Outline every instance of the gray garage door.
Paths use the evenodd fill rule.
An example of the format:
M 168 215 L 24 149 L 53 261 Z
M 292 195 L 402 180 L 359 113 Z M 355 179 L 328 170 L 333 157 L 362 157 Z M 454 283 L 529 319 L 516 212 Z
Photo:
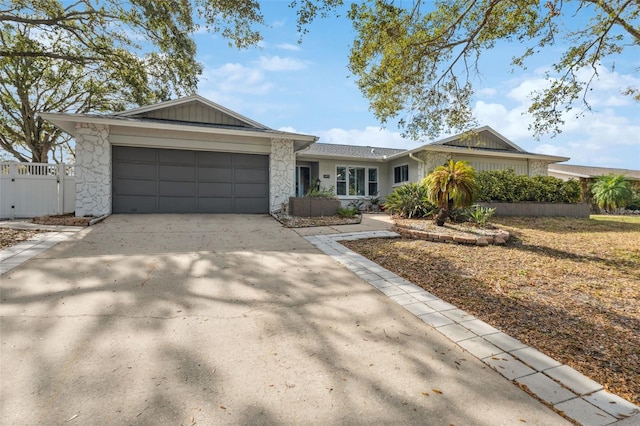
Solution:
M 268 173 L 269 161 L 267 155 L 208 152 L 114 146 L 112 151 L 113 167 L 113 204 L 112 209 L 114 213 L 268 213 Z

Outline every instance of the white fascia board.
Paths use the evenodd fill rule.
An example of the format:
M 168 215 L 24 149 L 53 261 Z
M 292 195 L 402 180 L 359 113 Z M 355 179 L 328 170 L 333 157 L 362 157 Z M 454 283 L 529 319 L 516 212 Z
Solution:
M 336 160 L 348 162 L 351 161 L 364 162 L 368 162 L 383 163 L 389 160 L 389 157 L 385 158 L 368 158 L 348 156 L 334 155 L 323 155 L 307 154 L 302 151 L 297 153 L 296 157 L 300 159 L 309 160 Z
M 180 131 L 191 133 L 204 133 L 242 136 L 243 135 L 273 139 L 274 138 L 289 139 L 310 144 L 318 140 L 316 136 L 284 132 L 274 130 L 258 131 L 247 129 L 238 129 L 216 128 L 193 125 L 183 125 L 176 123 L 147 122 L 131 120 L 122 120 L 106 117 L 94 117 L 78 115 L 58 113 L 41 113 L 42 118 L 51 122 L 73 136 L 76 137 L 76 123 L 82 123 L 102 125 L 117 127 L 146 128 L 150 129 Z
M 422 147 L 422 150 L 436 152 L 445 152 L 477 156 L 494 157 L 507 158 L 511 157 L 516 158 L 523 158 L 549 161 L 554 163 L 567 161 L 571 158 L 565 157 L 553 156 L 541 154 L 536 154 L 524 152 L 515 152 L 507 151 L 503 152 L 499 151 L 479 150 L 479 149 L 456 147 L 427 145 L 427 146 Z
M 555 169 L 550 165 L 548 169 L 548 172 L 552 172 L 556 174 L 565 175 L 570 177 L 589 178 L 593 176 L 591 176 L 586 174 L 582 174 L 573 172 L 562 171 L 557 169 Z

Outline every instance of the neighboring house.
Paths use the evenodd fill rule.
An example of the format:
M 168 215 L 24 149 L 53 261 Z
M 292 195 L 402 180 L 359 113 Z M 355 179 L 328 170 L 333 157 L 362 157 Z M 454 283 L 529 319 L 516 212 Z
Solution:
M 408 150 L 316 143 L 297 153 L 296 172 L 296 182 L 297 194 L 303 194 L 307 189 L 309 184 L 317 179 L 323 188 L 333 187 L 337 196 L 347 202 L 352 199 L 379 195 L 384 197 L 396 187 L 408 182 L 416 182 L 427 176 L 436 167 L 451 159 L 455 161 L 466 160 L 476 171 L 513 169 L 516 173 L 530 176 L 547 175 L 549 164 L 569 160 L 565 157 L 536 154 L 527 152 L 486 125 L 474 131 L 440 140 Z
M 561 164 L 554 164 L 549 166 L 548 174 L 563 180 L 575 179 L 580 181 L 581 185 L 583 201 L 592 203 L 592 211 L 598 212 L 599 210 L 593 201 L 591 191 L 591 185 L 599 176 L 612 174 L 625 176 L 636 190 L 640 190 L 640 170 L 636 170 L 609 168 Z
M 337 196 L 347 203 L 352 199 L 378 195 L 383 198 L 396 187 L 407 182 L 417 182 L 448 159 L 469 161 L 476 170 L 509 169 L 529 176 L 546 175 L 549 165 L 569 158 L 528 153 L 489 127 L 438 141 L 409 150 L 314 143 L 318 138 L 314 136 L 274 130 L 199 96 L 195 95 L 109 115 L 46 113 L 40 115 L 73 136 L 76 143 L 76 216 L 101 216 L 114 213 L 267 213 L 279 210 L 291 195 L 303 195 L 316 179 L 323 188 L 333 187 Z
M 591 181 L 596 179 L 597 177 L 610 174 L 623 175 L 637 187 L 640 187 L 640 170 L 636 170 L 609 168 L 585 166 L 562 164 L 554 164 L 549 166 L 549 175 L 559 178 L 563 180 L 575 179 Z
M 265 213 L 277 210 L 294 192 L 295 153 L 316 141 L 318 137 L 274 130 L 196 95 L 109 115 L 45 113 L 41 116 L 72 135 L 76 143 L 76 216 L 101 216 L 113 213 Z

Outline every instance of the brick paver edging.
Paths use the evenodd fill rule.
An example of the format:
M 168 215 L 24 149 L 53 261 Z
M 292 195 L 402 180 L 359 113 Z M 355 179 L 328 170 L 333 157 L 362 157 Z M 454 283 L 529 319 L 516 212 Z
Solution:
M 338 242 L 370 238 L 398 238 L 398 233 L 387 231 L 364 232 L 309 236 L 304 238 L 410 312 L 508 379 L 531 393 L 568 417 L 583 425 L 640 425 L 640 407 L 604 390 L 602 385 L 588 378 L 572 368 L 553 359 L 509 336 L 501 331 L 444 301 L 368 259 L 350 250 Z

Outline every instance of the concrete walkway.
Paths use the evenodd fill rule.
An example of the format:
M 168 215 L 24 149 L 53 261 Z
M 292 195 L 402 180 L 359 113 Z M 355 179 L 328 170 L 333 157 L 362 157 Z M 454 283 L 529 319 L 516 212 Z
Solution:
M 35 235 L 30 239 L 4 249 L 0 251 L 0 276 L 36 256 L 66 239 L 85 228 L 80 227 L 62 226 L 39 225 L 26 221 L 0 221 L 0 228 L 5 228 L 25 230 L 32 230 L 47 231 Z
M 347 250 L 336 240 L 386 234 L 389 224 L 383 215 L 365 218 L 362 224 L 351 227 L 286 230 L 269 217 L 174 215 L 135 216 L 119 215 L 77 233 L 1 276 L 0 415 L 2 424 L 321 424 L 530 424 L 565 424 L 564 420 L 493 370 L 494 367 L 510 380 L 544 376 L 554 383 L 541 389 L 558 390 L 547 370 L 559 367 L 539 368 L 513 353 L 524 348 L 505 346 L 514 341 L 377 266 Z M 588 414 L 601 403 L 573 393 L 556 403 L 585 408 Z M 584 424 L 611 424 L 616 414 L 605 410 L 604 417 L 573 417 Z M 525 371 L 504 365 L 531 368 Z

